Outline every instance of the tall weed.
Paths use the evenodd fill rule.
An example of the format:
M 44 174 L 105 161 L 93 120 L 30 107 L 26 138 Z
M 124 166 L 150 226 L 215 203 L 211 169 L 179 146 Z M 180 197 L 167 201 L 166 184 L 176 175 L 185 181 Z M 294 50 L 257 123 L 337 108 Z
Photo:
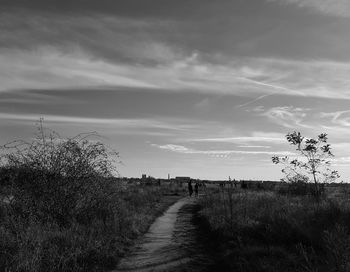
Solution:
M 208 221 L 213 231 L 221 237 L 226 252 L 230 252 L 228 260 L 236 268 L 241 267 L 239 271 L 277 271 L 282 268 L 288 271 L 349 271 L 350 239 L 348 226 L 350 225 L 350 210 L 349 206 L 333 200 L 325 199 L 321 201 L 315 201 L 314 197 L 283 195 L 273 192 L 261 192 L 245 190 L 232 190 L 228 192 L 222 190 L 213 192 L 201 200 L 202 206 L 202 214 Z M 284 262 L 276 262 L 276 254 L 283 258 Z M 258 267 L 269 267 L 269 270 L 262 270 Z M 255 265 L 251 266 L 254 259 Z

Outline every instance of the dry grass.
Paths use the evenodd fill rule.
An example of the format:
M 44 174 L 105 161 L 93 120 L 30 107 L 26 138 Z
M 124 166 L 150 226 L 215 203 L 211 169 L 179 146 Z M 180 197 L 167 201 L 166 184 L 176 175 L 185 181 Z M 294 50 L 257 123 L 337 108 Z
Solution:
M 3 204 L 0 210 L 1 217 L 0 230 L 0 271 L 104 271 L 114 268 L 119 259 L 138 236 L 145 232 L 158 214 L 176 198 L 168 198 L 166 203 L 163 194 L 168 193 L 168 188 L 149 186 L 145 187 L 133 186 L 120 191 L 118 196 L 108 205 L 113 205 L 109 219 L 105 222 L 99 219 L 92 220 L 87 224 L 81 224 L 75 221 L 63 228 L 56 224 L 39 222 L 32 220 L 23 219 L 19 216 L 7 212 L 7 204 Z
M 254 191 L 225 189 L 214 191 L 202 199 L 202 213 L 209 222 L 213 231 L 221 238 L 226 260 L 235 271 L 349 271 L 350 255 L 349 245 L 350 207 L 348 203 L 346 193 L 340 196 L 338 191 L 337 198 L 325 198 L 321 202 L 317 202 L 312 198 L 305 196 L 292 196 L 280 195 L 274 192 L 260 192 Z

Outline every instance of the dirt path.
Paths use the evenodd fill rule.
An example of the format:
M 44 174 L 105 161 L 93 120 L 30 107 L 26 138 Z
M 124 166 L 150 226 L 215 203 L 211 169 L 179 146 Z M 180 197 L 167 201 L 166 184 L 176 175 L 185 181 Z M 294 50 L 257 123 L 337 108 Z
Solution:
M 171 206 L 168 209 L 162 216 L 158 217 L 144 237 L 140 241 L 130 253 L 129 255 L 122 259 L 115 271 L 204 271 L 213 264 L 211 257 L 206 248 L 202 244 L 198 242 L 199 235 L 198 226 L 196 223 L 196 217 L 198 210 L 198 205 L 195 199 L 186 197 L 181 199 Z

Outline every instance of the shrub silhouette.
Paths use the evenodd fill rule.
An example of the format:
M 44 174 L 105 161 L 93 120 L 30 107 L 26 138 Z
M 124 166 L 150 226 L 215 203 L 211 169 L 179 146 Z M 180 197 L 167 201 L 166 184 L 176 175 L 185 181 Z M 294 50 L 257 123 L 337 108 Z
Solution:
M 104 216 L 100 203 L 106 202 L 109 196 L 113 193 L 111 181 L 109 179 L 115 171 L 115 163 L 119 153 L 109 151 L 103 143 L 89 140 L 94 134 L 81 134 L 72 138 L 62 139 L 54 132 L 44 129 L 41 122 L 36 136 L 31 142 L 17 141 L 8 144 L 3 147 L 5 153 L 2 157 L 2 164 L 0 182 L 1 193 L 11 199 L 9 204 L 12 209 L 26 218 L 31 218 L 40 221 L 49 221 L 65 227 L 75 220 L 86 221 L 87 218 L 82 218 L 83 213 L 88 217 Z M 96 211 L 93 216 L 90 211 Z

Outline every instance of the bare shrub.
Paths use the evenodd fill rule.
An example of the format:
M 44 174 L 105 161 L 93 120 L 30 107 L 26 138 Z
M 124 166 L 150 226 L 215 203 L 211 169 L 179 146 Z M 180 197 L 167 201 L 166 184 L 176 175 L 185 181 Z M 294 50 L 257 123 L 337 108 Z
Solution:
M 61 226 L 65 226 L 74 219 L 79 219 L 83 213 L 89 216 L 98 216 L 101 212 L 91 215 L 91 210 L 97 211 L 101 209 L 101 204 L 112 194 L 108 178 L 112 177 L 115 170 L 115 163 L 119 153 L 111 151 L 101 142 L 90 140 L 92 133 L 78 135 L 72 138 L 63 139 L 56 133 L 45 129 L 40 121 L 37 135 L 31 142 L 21 141 L 15 141 L 2 147 L 3 154 L 2 158 L 0 185 L 1 193 L 11 199 L 10 207 L 25 218 L 34 217 L 38 220 L 51 221 Z

